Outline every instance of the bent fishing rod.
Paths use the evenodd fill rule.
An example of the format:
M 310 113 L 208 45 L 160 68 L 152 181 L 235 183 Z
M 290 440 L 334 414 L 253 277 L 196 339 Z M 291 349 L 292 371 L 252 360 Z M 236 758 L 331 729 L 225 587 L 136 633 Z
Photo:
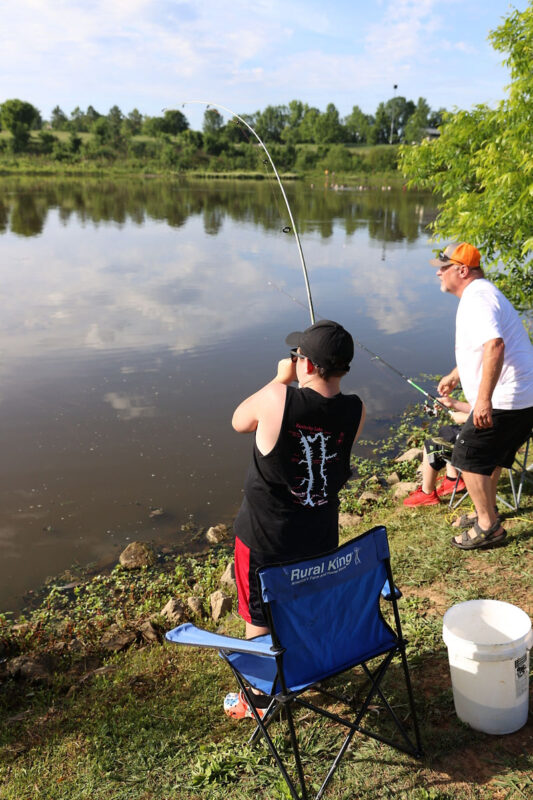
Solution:
M 250 124 L 239 115 L 229 108 L 220 104 L 204 100 L 189 100 L 184 102 L 182 106 L 189 104 L 205 105 L 207 110 L 211 106 L 229 113 L 250 131 L 264 151 L 273 170 L 283 197 L 291 223 L 297 245 L 303 273 L 307 296 L 311 324 L 315 324 L 315 315 L 308 275 L 304 256 L 299 236 L 286 193 L 276 167 L 265 144 Z M 420 392 L 427 398 L 432 400 L 435 406 L 439 406 L 451 414 L 452 412 L 433 395 L 425 390 L 359 341 L 354 340 L 357 345 L 368 353 L 374 360 L 378 360 L 398 375 L 416 390 Z M 287 294 L 270 280 L 268 283 L 283 293 Z M 304 307 L 295 297 L 287 295 L 293 300 Z M 284 228 L 284 232 L 288 233 L 290 229 Z
M 307 270 L 299 236 L 289 203 L 281 180 L 275 165 L 267 148 L 263 141 L 249 123 L 240 116 L 230 109 L 220 104 L 202 100 L 191 100 L 183 102 L 183 107 L 187 104 L 194 104 L 205 105 L 207 109 L 211 106 L 229 113 L 248 129 L 258 142 L 264 151 L 272 168 L 283 196 L 295 238 L 301 263 L 307 295 L 308 305 L 311 320 L 311 324 L 315 324 L 315 316 L 311 292 Z M 284 232 L 289 233 L 291 228 L 285 227 Z

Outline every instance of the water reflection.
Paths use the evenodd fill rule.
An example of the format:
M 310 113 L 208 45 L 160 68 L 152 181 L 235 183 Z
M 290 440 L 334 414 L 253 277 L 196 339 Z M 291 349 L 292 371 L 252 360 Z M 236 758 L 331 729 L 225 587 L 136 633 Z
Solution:
M 251 183 L 244 181 L 226 181 L 195 183 L 184 180 L 152 180 L 126 181 L 91 179 L 31 181 L 20 179 L 3 179 L 0 183 L 0 230 L 32 237 L 42 232 L 50 209 L 57 209 L 60 222 L 67 223 L 74 215 L 80 223 L 91 222 L 95 224 L 113 222 L 122 225 L 128 222 L 141 225 L 148 219 L 163 221 L 173 227 L 180 227 L 192 216 L 201 216 L 205 232 L 210 235 L 218 235 L 226 218 L 240 222 L 251 222 L 269 231 L 281 231 L 287 220 L 282 197 L 275 183 L 268 179 Z M 298 183 L 285 186 L 293 214 L 301 234 L 318 231 L 323 238 L 329 238 L 338 224 L 350 236 L 362 227 L 368 228 L 369 237 L 382 241 L 415 241 L 436 211 L 432 195 L 422 196 L 403 191 L 382 192 L 376 189 L 354 187 L 338 191 L 316 188 L 312 191 Z
M 230 428 L 231 411 L 240 400 L 271 377 L 278 359 L 285 355 L 284 335 L 310 324 L 295 238 L 282 232 L 286 221 L 278 189 L 265 181 L 202 183 L 178 181 L 37 180 L 4 179 L 0 184 L 0 227 L 3 251 L 0 383 L 0 607 L 16 607 L 23 591 L 69 565 L 113 557 L 132 537 L 174 542 L 181 537 L 180 526 L 192 519 L 202 526 L 230 520 L 239 504 L 250 446 L 248 438 L 236 436 Z M 410 375 L 450 368 L 453 304 L 437 290 L 433 271 L 427 267 L 428 247 L 424 227 L 434 213 L 433 198 L 399 191 L 332 191 L 291 183 L 285 188 L 302 238 L 317 315 L 338 319 L 368 346 Z M 411 390 L 359 352 L 346 387 L 362 395 L 369 409 L 368 431 L 375 431 L 413 396 Z M 164 507 L 165 515 L 156 521 L 148 515 L 151 507 Z

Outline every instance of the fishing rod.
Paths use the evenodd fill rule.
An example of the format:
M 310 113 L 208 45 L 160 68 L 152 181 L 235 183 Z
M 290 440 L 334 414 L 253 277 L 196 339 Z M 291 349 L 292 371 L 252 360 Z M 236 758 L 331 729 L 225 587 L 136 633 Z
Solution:
M 355 342 L 358 346 L 369 354 L 373 360 L 378 360 L 403 379 L 411 386 L 423 394 L 427 398 L 432 400 L 434 404 L 439 406 L 447 411 L 451 414 L 452 410 L 447 407 L 433 395 L 422 388 L 410 378 L 405 375 L 399 370 L 386 361 L 381 357 L 372 351 L 359 341 L 355 339 Z M 427 410 L 431 413 L 429 407 Z
M 192 104 L 206 105 L 207 109 L 211 106 L 217 109 L 220 109 L 230 114 L 241 122 L 251 133 L 256 139 L 264 151 L 271 165 L 282 193 L 291 223 L 297 246 L 303 272 L 307 296 L 308 306 L 311 320 L 311 324 L 315 324 L 315 315 L 307 270 L 299 236 L 289 203 L 282 182 L 275 165 L 265 144 L 251 125 L 239 115 L 223 105 L 203 100 L 190 100 L 185 102 L 181 105 Z M 282 230 L 286 233 L 290 233 L 290 228 L 286 227 Z
M 255 138 L 263 149 L 271 165 L 283 196 L 296 241 L 304 277 L 311 323 L 315 325 L 315 315 L 306 265 L 299 236 L 289 203 L 280 177 L 267 147 L 254 129 L 246 120 L 229 108 L 224 105 L 204 100 L 189 100 L 182 103 L 183 107 L 188 104 L 205 105 L 207 109 L 211 106 L 229 113 L 246 127 Z M 357 340 L 354 340 L 357 345 L 368 353 L 372 358 L 381 362 L 427 398 L 432 400 L 435 406 L 437 405 L 451 413 L 450 409 L 443 405 L 436 397 L 425 390 L 386 361 Z M 288 296 L 297 303 L 303 306 L 298 300 L 285 292 L 270 280 L 269 284 Z M 284 228 L 284 232 L 288 233 L 290 229 Z M 427 411 L 432 413 L 428 406 Z
M 377 354 L 372 351 L 357 339 L 354 339 L 354 343 L 370 355 L 373 360 L 378 360 L 408 383 L 411 386 L 423 394 L 427 398 L 432 400 L 434 404 L 439 406 L 447 411 L 451 414 L 452 410 L 448 408 L 433 395 L 422 388 L 414 381 Z M 269 280 L 268 284 L 297 304 L 305 308 L 304 304 L 295 297 L 284 290 L 273 281 Z M 430 413 L 434 413 L 428 404 L 425 409 Z

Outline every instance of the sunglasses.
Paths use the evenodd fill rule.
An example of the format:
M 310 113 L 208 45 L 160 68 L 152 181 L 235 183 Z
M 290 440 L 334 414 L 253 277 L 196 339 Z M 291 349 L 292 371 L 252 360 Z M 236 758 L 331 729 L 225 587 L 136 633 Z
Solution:
M 456 269 L 463 266 L 454 262 L 450 262 L 441 266 L 440 265 L 439 270 L 441 273 L 446 271 L 451 267 L 455 267 Z
M 302 354 L 297 352 L 297 348 L 291 348 L 290 351 L 290 355 L 291 361 L 292 363 L 296 363 L 298 358 L 303 359 L 307 358 L 306 356 Z

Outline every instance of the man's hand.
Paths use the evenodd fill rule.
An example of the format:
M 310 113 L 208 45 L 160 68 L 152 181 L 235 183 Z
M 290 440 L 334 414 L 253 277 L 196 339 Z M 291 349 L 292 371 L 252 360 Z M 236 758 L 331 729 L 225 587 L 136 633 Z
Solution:
M 449 395 L 458 384 L 459 382 L 459 377 L 458 372 L 456 367 L 452 372 L 442 378 L 437 386 L 439 394 L 445 396 Z
M 482 374 L 478 394 L 473 412 L 473 421 L 476 428 L 484 429 L 493 427 L 492 408 L 492 395 L 502 370 L 505 348 L 504 342 L 502 338 L 497 338 L 492 340 L 488 340 L 483 346 Z
M 473 421 L 476 428 L 485 429 L 493 427 L 492 412 L 492 405 L 490 401 L 481 401 L 477 400 L 474 407 L 473 414 Z
M 274 380 L 279 383 L 287 385 L 297 380 L 296 375 L 296 363 L 293 363 L 290 357 L 280 360 L 279 362 L 276 376 Z

